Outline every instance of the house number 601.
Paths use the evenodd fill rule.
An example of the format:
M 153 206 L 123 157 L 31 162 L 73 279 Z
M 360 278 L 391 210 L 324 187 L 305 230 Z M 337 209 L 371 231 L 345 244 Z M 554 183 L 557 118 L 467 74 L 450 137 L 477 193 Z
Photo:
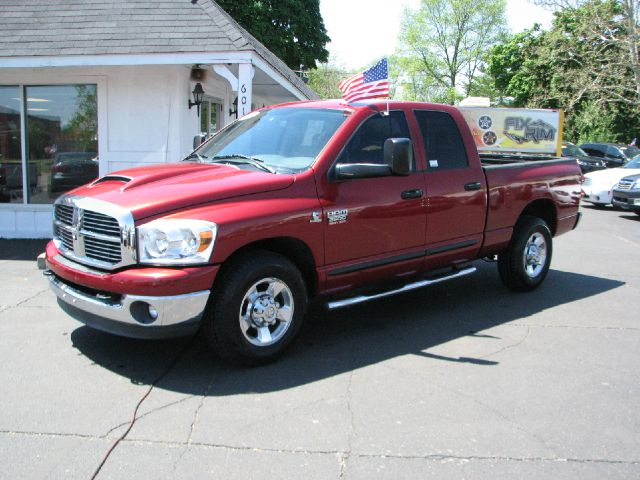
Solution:
M 240 101 L 242 106 L 242 113 L 244 116 L 245 112 L 246 114 L 244 105 L 245 106 L 247 102 L 247 97 L 245 96 L 247 95 L 242 95 Z M 241 89 L 242 94 L 245 94 L 247 91 L 246 84 L 242 84 Z

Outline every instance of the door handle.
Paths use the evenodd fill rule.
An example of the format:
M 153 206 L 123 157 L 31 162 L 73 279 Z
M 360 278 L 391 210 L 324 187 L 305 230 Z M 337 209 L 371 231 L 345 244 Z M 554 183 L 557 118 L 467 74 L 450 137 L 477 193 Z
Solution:
M 464 185 L 464 189 L 467 191 L 481 190 L 482 186 L 480 182 L 472 182 Z
M 407 200 L 405 199 L 410 199 L 421 198 L 423 195 L 423 190 L 419 189 L 415 189 L 411 190 L 407 190 L 402 192 L 401 194 L 401 198 Z

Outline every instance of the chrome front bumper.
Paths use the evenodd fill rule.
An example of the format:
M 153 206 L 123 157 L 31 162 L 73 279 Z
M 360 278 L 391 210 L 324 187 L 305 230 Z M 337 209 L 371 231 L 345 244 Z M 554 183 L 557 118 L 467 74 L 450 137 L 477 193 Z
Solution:
M 134 338 L 167 338 L 188 335 L 195 332 L 198 328 L 206 307 L 210 292 L 209 290 L 174 296 L 103 295 L 85 292 L 67 283 L 50 271 L 45 271 L 51 289 L 57 297 L 60 305 L 68 314 L 91 327 L 111 333 Z

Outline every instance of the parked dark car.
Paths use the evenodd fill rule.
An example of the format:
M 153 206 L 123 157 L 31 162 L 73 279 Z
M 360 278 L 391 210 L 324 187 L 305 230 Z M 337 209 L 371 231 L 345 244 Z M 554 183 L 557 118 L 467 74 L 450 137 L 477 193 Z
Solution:
M 633 146 L 629 146 L 621 144 L 605 143 L 585 143 L 578 146 L 591 157 L 596 157 L 606 162 L 608 168 L 615 168 L 623 166 L 634 157 L 640 154 L 640 148 Z
M 640 173 L 622 178 L 613 190 L 612 204 L 617 207 L 627 210 L 631 210 L 640 216 Z
M 583 174 L 584 173 L 605 169 L 607 166 L 604 160 L 597 158 L 588 156 L 581 148 L 570 142 L 563 142 L 562 147 L 562 157 L 575 159 Z
M 53 193 L 66 191 L 88 183 L 98 177 L 99 173 L 99 166 L 96 152 L 62 152 L 55 155 L 52 168 L 51 185 L 51 192 Z

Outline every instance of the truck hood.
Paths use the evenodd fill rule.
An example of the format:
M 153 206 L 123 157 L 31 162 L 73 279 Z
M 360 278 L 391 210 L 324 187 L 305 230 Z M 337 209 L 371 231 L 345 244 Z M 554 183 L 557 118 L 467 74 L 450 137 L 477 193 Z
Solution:
M 166 164 L 123 170 L 111 173 L 87 185 L 69 192 L 71 195 L 86 196 L 118 205 L 130 211 L 136 221 L 141 219 L 175 210 L 236 197 L 284 189 L 294 182 L 294 175 L 274 174 L 256 171 L 242 170 L 232 166 L 183 162 L 172 164 Z

